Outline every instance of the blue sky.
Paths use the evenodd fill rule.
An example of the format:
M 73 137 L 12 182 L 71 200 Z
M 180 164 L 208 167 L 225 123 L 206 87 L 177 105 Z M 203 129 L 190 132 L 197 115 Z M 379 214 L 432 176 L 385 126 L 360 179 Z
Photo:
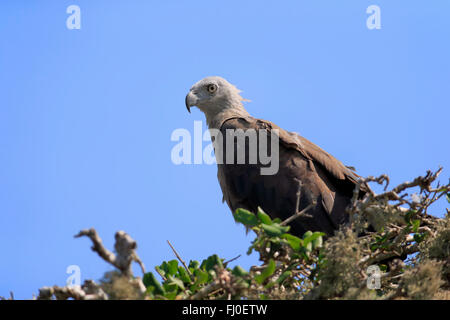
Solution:
M 65 285 L 67 265 L 80 265 L 82 279 L 98 279 L 111 268 L 91 251 L 89 239 L 74 239 L 73 235 L 83 228 L 95 227 L 108 248 L 112 249 L 114 233 L 123 229 L 138 241 L 138 252 L 148 269 L 174 257 L 165 240 L 170 240 L 185 260 L 205 258 L 214 252 L 227 259 L 243 254 L 235 263 L 247 267 L 257 262 L 257 257 L 245 254 L 252 238 L 241 226 L 235 224 L 227 206 L 223 203 L 214 165 L 173 165 L 170 151 L 176 143 L 170 140 L 171 133 L 178 128 L 193 130 L 194 120 L 205 120 L 197 108 L 189 116 L 184 105 L 184 98 L 191 85 L 205 76 L 221 75 L 242 89 L 248 111 L 256 117 L 271 120 L 285 129 L 298 132 L 358 171 L 363 176 L 387 173 L 394 185 L 444 165 L 441 181 L 448 181 L 450 166 L 450 151 L 448 139 L 450 76 L 450 3 L 443 1 L 141 1 L 46 1 L 2 0 L 0 6 L 0 296 L 8 296 L 12 290 L 17 298 L 29 298 L 45 285 Z M 68 30 L 66 8 L 73 3 L 81 7 L 81 30 Z M 381 30 L 368 30 L 366 8 L 373 3 L 381 7 Z M 435 214 L 442 216 L 446 203 L 442 200 L 435 208 Z

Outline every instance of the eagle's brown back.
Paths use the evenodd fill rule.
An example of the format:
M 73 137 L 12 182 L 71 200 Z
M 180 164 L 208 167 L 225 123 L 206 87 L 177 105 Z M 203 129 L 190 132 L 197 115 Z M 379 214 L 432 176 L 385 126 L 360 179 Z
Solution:
M 258 164 L 250 164 L 248 160 L 249 145 L 245 144 L 246 158 L 245 164 L 237 164 L 235 159 L 234 164 L 218 164 L 218 179 L 223 193 L 224 199 L 233 212 L 238 208 L 244 208 L 256 213 L 258 205 L 273 218 L 279 217 L 282 221 L 315 201 L 317 203 L 307 212 L 313 218 L 301 217 L 291 223 L 293 233 L 300 236 L 307 231 L 322 231 L 332 235 L 339 225 L 349 220 L 345 210 L 349 203 L 355 186 L 358 180 L 358 176 L 338 160 L 308 140 L 296 134 L 282 129 L 271 122 L 250 117 L 234 117 L 223 122 L 220 128 L 223 138 L 223 155 L 226 160 L 226 151 L 227 129 L 257 130 L 266 129 L 268 136 L 273 129 L 278 129 L 279 141 L 279 171 L 273 175 L 261 175 L 260 169 L 263 165 L 258 160 Z M 299 183 L 301 184 L 299 206 L 296 208 Z M 237 148 L 236 138 L 233 145 Z M 266 140 L 270 143 L 270 137 Z

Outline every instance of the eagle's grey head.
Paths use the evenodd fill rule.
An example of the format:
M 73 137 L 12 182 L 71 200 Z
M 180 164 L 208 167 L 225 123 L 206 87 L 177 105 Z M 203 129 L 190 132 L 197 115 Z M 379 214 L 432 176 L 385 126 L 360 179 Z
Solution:
M 223 78 L 218 76 L 210 76 L 212 77 L 207 77 L 194 84 L 187 95 L 185 101 L 187 110 L 190 112 L 190 108 L 194 106 L 198 107 L 207 117 L 213 117 L 226 109 L 236 108 L 237 109 L 243 109 L 242 102 L 244 100 L 240 95 L 240 90 Z

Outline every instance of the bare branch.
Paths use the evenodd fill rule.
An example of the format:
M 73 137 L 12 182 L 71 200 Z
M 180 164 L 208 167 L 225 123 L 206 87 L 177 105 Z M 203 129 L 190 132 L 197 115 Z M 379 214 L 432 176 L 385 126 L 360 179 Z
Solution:
M 182 264 L 190 276 L 192 276 L 192 273 L 191 272 L 184 261 L 180 256 L 173 246 L 172 245 L 168 239 L 167 242 L 176 256 L 177 258 Z
M 101 258 L 121 271 L 121 273 L 129 277 L 132 276 L 132 272 L 131 263 L 134 261 L 140 265 L 143 274 L 145 274 L 145 267 L 135 251 L 137 247 L 136 243 L 128 234 L 123 231 L 118 231 L 115 235 L 115 248 L 117 255 L 113 253 L 104 247 L 101 239 L 95 229 L 88 229 L 82 230 L 74 237 L 77 238 L 84 236 L 86 236 L 90 238 L 93 243 L 92 250 L 98 253 Z
M 44 287 L 39 290 L 39 294 L 36 300 L 49 300 L 54 297 L 58 300 L 66 300 L 70 298 L 77 300 L 107 300 L 108 297 L 101 287 L 91 280 L 86 280 L 82 286 L 71 286 L 61 287 L 57 286 L 49 287 Z
M 239 255 L 231 259 L 226 261 L 223 263 L 224 267 L 225 267 L 231 262 L 236 260 L 241 257 L 241 254 L 239 254 Z
M 313 218 L 312 216 L 306 213 L 307 211 L 316 205 L 316 203 L 314 202 L 312 203 L 302 210 L 289 217 L 282 222 L 281 221 L 281 225 L 286 225 L 298 218 L 301 217 Z

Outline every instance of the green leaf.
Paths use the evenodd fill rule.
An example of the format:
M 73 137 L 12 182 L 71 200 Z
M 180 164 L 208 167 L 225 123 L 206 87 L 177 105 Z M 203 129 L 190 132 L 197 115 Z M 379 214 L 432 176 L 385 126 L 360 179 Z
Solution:
M 416 219 L 418 220 L 413 220 L 412 223 L 412 232 L 417 232 L 420 226 L 420 220 Z
M 170 285 L 174 285 L 178 287 L 182 290 L 184 291 L 185 289 L 183 282 L 179 279 L 170 275 L 169 275 L 167 279 L 169 284 Z
M 269 277 L 275 272 L 276 266 L 276 265 L 273 259 L 270 259 L 270 260 L 267 266 L 259 275 L 255 276 L 255 281 L 260 284 L 261 284 Z
M 245 225 L 246 226 L 251 227 L 256 226 L 259 222 L 257 218 L 254 214 L 247 210 L 239 208 L 240 209 L 237 209 L 233 215 L 235 220 Z
M 281 276 L 275 281 L 279 284 L 282 284 L 286 279 L 292 275 L 292 272 L 288 270 L 281 274 Z
M 261 224 L 262 229 L 264 230 L 266 234 L 272 237 L 278 237 L 289 231 L 290 227 L 288 226 L 282 226 L 278 224 L 274 223 L 272 225 L 268 225 L 263 223 L 264 224 Z
M 169 299 L 174 299 L 172 298 L 168 298 L 171 297 L 173 295 L 174 298 L 179 291 L 179 287 L 174 283 L 171 281 L 167 280 L 163 283 L 163 287 L 166 293 L 163 295 Z M 174 296 L 173 294 L 174 292 L 175 294 Z
M 216 265 L 222 268 L 223 266 L 222 260 L 215 254 L 213 255 L 212 255 L 203 261 L 200 267 L 202 269 L 207 271 L 212 270 L 213 270 Z
M 309 231 L 307 232 L 306 232 L 304 236 L 303 245 L 306 246 L 311 242 L 312 242 L 322 237 L 322 236 L 326 234 L 322 232 L 315 232 L 313 233 Z
M 288 244 L 290 245 L 292 249 L 296 251 L 300 250 L 301 247 L 303 243 L 302 239 L 288 233 L 282 235 L 282 238 L 287 240 Z
M 450 203 L 450 193 L 447 193 L 446 196 L 447 201 Z
M 232 271 L 232 274 L 236 276 L 241 277 L 248 275 L 248 272 L 240 266 L 235 266 Z
M 177 273 L 178 269 L 178 261 L 176 260 L 171 260 L 167 262 L 168 268 L 168 275 L 175 275 Z
M 323 246 L 323 237 L 321 236 L 317 237 L 316 239 L 312 240 L 312 243 L 313 249 L 320 248 Z
M 166 261 L 162 261 L 164 262 L 158 267 L 158 271 L 162 271 L 162 275 L 163 273 L 164 275 L 168 273 L 169 273 L 169 269 L 168 264 Z
M 195 283 L 198 284 L 203 284 L 207 282 L 209 278 L 209 276 L 208 272 L 204 271 L 200 269 L 195 269 L 194 274 L 196 278 L 197 279 Z
M 152 292 L 156 294 L 163 295 L 165 294 L 165 292 L 160 282 L 157 280 L 152 272 L 149 272 L 145 273 L 143 278 L 143 282 L 146 288 L 150 290 Z
M 267 215 L 259 206 L 258 209 L 257 216 L 261 222 L 267 225 L 271 225 L 273 223 L 269 215 Z
M 155 266 L 155 269 L 158 273 L 159 274 L 163 277 L 165 277 L 166 272 L 159 267 L 160 266 Z
M 309 256 L 309 254 L 312 250 L 313 249 L 312 242 L 310 242 L 306 243 L 306 244 L 305 246 L 305 241 L 303 245 L 303 246 L 305 249 L 308 256 Z
M 168 292 L 163 296 L 167 299 L 170 300 L 175 300 L 177 296 L 178 292 L 178 290 L 176 289 L 172 290 L 174 291 Z
M 185 269 L 184 267 L 180 266 L 178 268 L 178 272 L 182 281 L 186 283 L 190 283 L 191 281 L 191 279 L 188 273 Z
M 308 238 L 309 237 L 313 234 L 312 231 L 308 231 L 304 233 L 303 238 L 304 239 Z
M 188 267 L 192 273 L 193 273 L 195 269 L 198 269 L 200 265 L 199 261 L 193 260 L 192 259 L 189 263 Z
M 215 271 L 216 270 L 214 270 L 210 269 L 212 270 L 207 271 L 209 275 L 210 279 L 213 279 L 217 277 L 217 275 Z

